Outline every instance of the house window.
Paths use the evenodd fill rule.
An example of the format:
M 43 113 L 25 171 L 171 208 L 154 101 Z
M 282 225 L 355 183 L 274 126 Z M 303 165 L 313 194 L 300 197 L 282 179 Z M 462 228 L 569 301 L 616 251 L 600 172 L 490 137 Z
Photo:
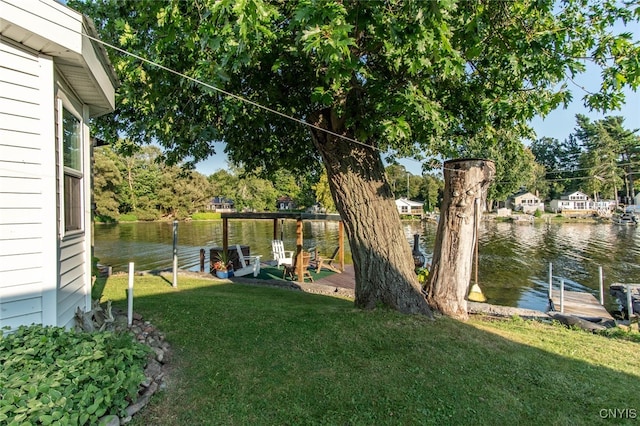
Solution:
M 63 204 L 64 214 L 64 226 L 65 232 L 82 230 L 82 164 L 81 123 L 79 119 L 65 108 L 63 108 L 62 119 L 62 134 L 63 166 L 64 172 L 63 185 L 64 197 Z

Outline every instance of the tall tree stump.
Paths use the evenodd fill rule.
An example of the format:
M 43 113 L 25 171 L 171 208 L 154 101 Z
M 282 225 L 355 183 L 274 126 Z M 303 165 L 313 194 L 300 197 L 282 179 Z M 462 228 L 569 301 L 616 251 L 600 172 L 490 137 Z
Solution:
M 460 159 L 444 162 L 444 174 L 445 186 L 440 218 L 437 231 L 433 258 L 427 286 L 428 301 L 431 307 L 445 315 L 461 319 L 468 319 L 466 295 L 468 294 L 473 261 L 474 247 L 476 237 L 476 221 L 480 221 L 482 210 L 481 206 L 485 205 L 487 188 L 495 175 L 495 166 L 492 161 L 481 159 Z

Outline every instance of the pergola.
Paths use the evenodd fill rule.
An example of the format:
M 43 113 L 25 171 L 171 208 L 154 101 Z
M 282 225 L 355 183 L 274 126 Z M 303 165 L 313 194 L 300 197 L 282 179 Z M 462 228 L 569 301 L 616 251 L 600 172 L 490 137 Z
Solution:
M 296 229 L 296 257 L 297 261 L 296 265 L 298 280 L 303 278 L 302 256 L 298 256 L 303 250 L 303 220 L 339 221 L 339 242 L 338 259 L 340 266 L 340 270 L 344 271 L 344 227 L 341 216 L 337 214 L 321 214 L 294 212 L 279 212 L 273 213 L 267 212 L 255 213 L 251 212 L 243 213 L 234 212 L 232 213 L 221 213 L 221 217 L 223 222 L 223 251 L 227 252 L 228 248 L 228 223 L 229 219 L 260 220 L 273 220 L 273 240 L 278 239 L 278 223 L 280 219 L 295 219 L 297 223 Z

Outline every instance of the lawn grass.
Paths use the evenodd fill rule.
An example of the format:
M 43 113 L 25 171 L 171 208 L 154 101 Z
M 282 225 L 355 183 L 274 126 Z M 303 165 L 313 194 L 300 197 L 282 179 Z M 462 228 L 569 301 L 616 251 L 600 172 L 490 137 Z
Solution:
M 434 322 L 422 317 L 402 315 L 388 310 L 360 311 L 349 301 L 288 290 L 180 277 L 176 290 L 162 277 L 136 277 L 134 309 L 165 332 L 173 348 L 171 381 L 167 390 L 159 394 L 134 420 L 134 425 L 254 425 L 315 424 L 321 425 L 442 424 L 540 424 L 579 425 L 636 423 L 640 412 L 640 371 L 639 344 L 519 319 L 493 322 L 478 317 L 464 323 L 441 317 Z M 126 276 L 110 277 L 104 288 L 102 298 L 125 308 Z

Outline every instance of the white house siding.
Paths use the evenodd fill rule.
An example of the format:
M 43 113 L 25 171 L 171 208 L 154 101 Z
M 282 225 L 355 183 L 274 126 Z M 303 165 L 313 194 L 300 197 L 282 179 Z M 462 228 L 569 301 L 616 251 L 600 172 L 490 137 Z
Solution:
M 50 237 L 56 235 L 55 188 L 55 165 L 50 159 L 55 157 L 54 136 L 54 118 L 50 108 L 54 104 L 53 91 L 53 64 L 51 58 L 35 53 L 0 39 L 0 327 L 16 328 L 20 324 L 41 323 L 53 326 L 56 322 L 55 307 L 56 297 L 55 293 L 57 270 L 55 257 L 49 255 L 56 250 L 55 238 Z
M 62 148 L 60 120 L 56 120 L 56 163 L 58 172 L 57 177 L 57 226 L 60 237 L 58 251 L 59 266 L 58 264 L 59 278 L 57 292 L 57 322 L 58 326 L 72 327 L 75 322 L 74 315 L 79 307 L 84 312 L 89 311 L 91 304 L 91 273 L 90 268 L 91 262 L 90 231 L 91 227 L 90 204 L 90 163 L 89 130 L 86 124 L 89 118 L 88 108 L 81 105 L 78 100 L 70 95 L 71 89 L 58 78 L 56 98 L 61 98 L 56 104 L 56 117 L 61 115 L 60 105 L 82 118 L 82 148 L 83 188 L 82 192 L 84 211 L 82 231 L 75 231 L 65 234 L 63 219 L 63 183 L 64 169 L 62 165 L 62 156 L 60 152 Z
M 90 290 L 89 274 L 87 272 L 86 267 L 91 263 L 85 263 L 86 251 L 85 247 L 86 239 L 84 233 L 75 238 L 67 239 L 62 241 L 60 249 L 60 285 L 58 291 L 58 317 L 57 321 L 59 325 L 69 327 L 73 325 L 75 311 L 79 307 L 85 312 L 87 309 L 87 295 Z
M 424 212 L 423 209 L 424 204 L 420 202 L 413 201 L 405 198 L 395 199 L 396 206 L 399 214 L 404 215 L 415 215 L 422 216 Z

